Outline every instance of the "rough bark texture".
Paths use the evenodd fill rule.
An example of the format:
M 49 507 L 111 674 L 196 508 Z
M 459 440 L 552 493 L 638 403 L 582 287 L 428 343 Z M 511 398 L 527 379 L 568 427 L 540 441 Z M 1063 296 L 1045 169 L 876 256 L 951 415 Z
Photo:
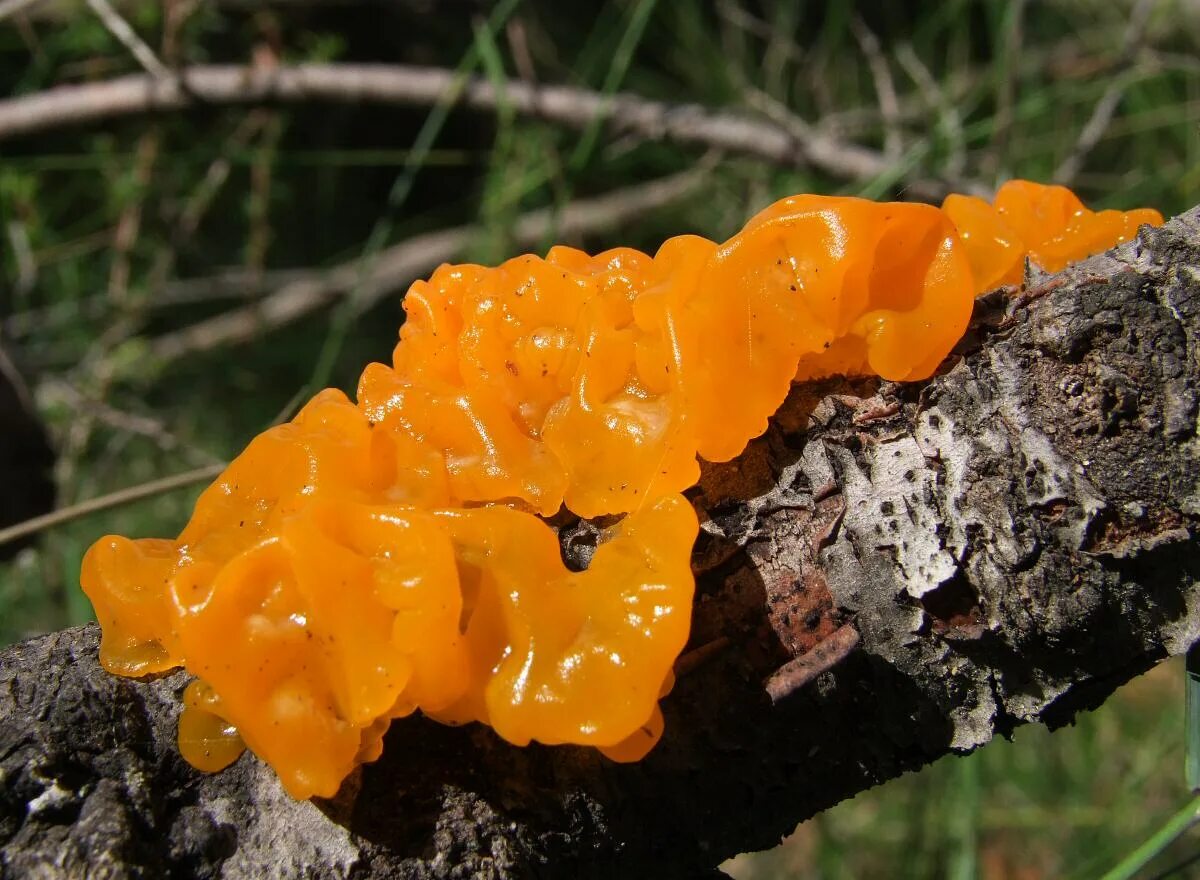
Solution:
M 96 666 L 97 632 L 90 626 L 33 640 L 0 653 L 0 872 L 7 876 L 344 877 L 702 876 L 737 851 L 771 846 L 800 820 L 856 792 L 955 750 L 969 750 L 1027 721 L 1061 725 L 1164 657 L 1182 651 L 1200 634 L 1200 440 L 1197 435 L 1200 341 L 1200 209 L 1059 277 L 1034 279 L 1019 300 L 991 297 L 981 303 L 974 328 L 940 377 L 914 386 L 838 381 L 796 389 L 767 434 L 729 465 L 709 467 L 692 497 L 706 522 L 694 558 L 699 580 L 691 651 L 681 659 L 679 685 L 665 702 L 667 736 L 644 762 L 619 767 L 583 748 L 510 748 L 478 725 L 455 730 L 414 718 L 395 724 L 382 759 L 351 779 L 332 802 L 293 803 L 251 754 L 217 776 L 198 774 L 180 760 L 172 740 L 183 674 L 142 683 L 110 677 Z M 586 559 L 594 532 L 585 523 L 563 528 L 564 553 Z

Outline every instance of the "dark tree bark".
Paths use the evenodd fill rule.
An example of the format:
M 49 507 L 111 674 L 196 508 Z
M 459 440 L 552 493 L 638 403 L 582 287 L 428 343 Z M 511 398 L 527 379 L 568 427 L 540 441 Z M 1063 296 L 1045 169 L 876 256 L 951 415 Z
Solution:
M 665 702 L 667 736 L 641 764 L 614 765 L 585 748 L 510 747 L 478 725 L 456 730 L 413 718 L 394 724 L 382 759 L 354 776 L 331 802 L 294 803 L 251 754 L 220 775 L 202 775 L 180 761 L 173 740 L 182 673 L 140 683 L 105 675 L 96 664 L 97 631 L 89 626 L 33 640 L 0 653 L 0 839 L 6 876 L 445 877 L 704 876 L 735 852 L 772 846 L 799 821 L 853 794 L 952 751 L 968 751 L 1028 721 L 1060 726 L 1163 658 L 1187 649 L 1200 632 L 1200 441 L 1196 433 L 1200 383 L 1200 214 L 1199 208 L 1137 241 L 1058 276 L 1034 278 L 1019 299 L 992 296 L 981 302 L 972 331 L 938 378 L 912 386 L 841 380 L 796 389 L 766 435 L 729 465 L 708 467 L 692 496 L 706 523 L 694 555 L 699 585 L 691 645 L 680 662 L 678 687 Z M 563 529 L 564 552 L 586 558 L 593 531 L 584 523 Z

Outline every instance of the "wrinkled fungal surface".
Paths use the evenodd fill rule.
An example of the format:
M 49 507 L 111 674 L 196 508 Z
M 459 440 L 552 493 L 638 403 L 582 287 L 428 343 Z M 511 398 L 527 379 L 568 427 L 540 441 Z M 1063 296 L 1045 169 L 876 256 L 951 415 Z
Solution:
M 688 646 L 678 662 L 661 742 L 640 761 L 615 765 L 590 747 L 515 747 L 481 724 L 446 727 L 416 713 L 391 724 L 380 759 L 356 768 L 333 800 L 290 798 L 271 767 L 246 753 L 221 773 L 197 773 L 178 753 L 176 729 L 183 703 L 208 698 L 184 669 L 137 679 L 111 675 L 98 664 L 99 629 L 91 624 L 0 649 L 0 877 L 307 877 L 322 880 L 458 880 L 469 878 L 719 877 L 714 868 L 735 853 L 773 846 L 798 823 L 848 796 L 1028 723 L 1065 724 L 1165 657 L 1182 653 L 1200 637 L 1200 207 L 1120 247 L 1051 277 L 1030 269 L 1020 296 L 988 295 L 978 301 L 970 328 L 936 376 L 917 384 L 840 378 L 795 384 L 766 431 L 731 462 L 703 465 L 700 482 L 686 493 L 702 524 L 691 560 L 697 584 Z M 573 571 L 585 567 L 608 521 L 556 520 L 563 557 Z
M 390 722 L 417 711 L 450 725 L 482 721 L 511 743 L 588 744 L 617 762 L 642 759 L 664 732 L 659 700 L 674 686 L 673 667 L 689 636 L 694 586 L 691 560 L 699 520 L 683 494 L 700 479 L 700 461 L 729 462 L 764 432 L 795 382 L 845 374 L 911 382 L 929 377 L 964 334 L 977 293 L 1011 280 L 1026 258 L 1051 269 L 1130 237 L 1154 212 L 1089 212 L 1065 189 L 1013 181 L 1001 190 L 994 205 L 952 196 L 943 210 L 926 205 L 804 195 L 777 201 L 721 245 L 692 235 L 670 239 L 652 256 L 622 247 L 593 256 L 565 246 L 489 267 L 447 264 L 410 289 L 392 365 L 370 364 L 362 374 L 355 402 L 336 390 L 322 391 L 292 421 L 260 434 L 199 499 L 192 519 L 176 540 L 104 537 L 86 554 L 81 580 L 104 630 L 99 659 L 113 673 L 138 677 L 184 667 L 197 678 L 185 691 L 177 738 L 182 754 L 198 769 L 220 771 L 248 748 L 271 765 L 292 797 L 332 796 L 355 766 L 378 759 Z M 608 518 L 584 571 L 566 566 L 548 517 Z

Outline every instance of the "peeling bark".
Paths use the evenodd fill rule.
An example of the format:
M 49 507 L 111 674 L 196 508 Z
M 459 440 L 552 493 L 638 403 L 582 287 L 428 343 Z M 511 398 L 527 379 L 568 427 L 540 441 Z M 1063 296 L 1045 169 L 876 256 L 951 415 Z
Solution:
M 699 582 L 692 641 L 666 705 L 667 735 L 639 765 L 614 765 L 585 748 L 510 747 L 481 726 L 452 729 L 414 718 L 395 723 L 381 760 L 354 775 L 332 802 L 293 803 L 251 754 L 220 775 L 199 775 L 180 760 L 172 740 L 183 674 L 138 683 L 105 675 L 96 664 L 97 632 L 89 626 L 26 642 L 0 654 L 0 875 L 11 876 L 355 877 L 704 876 L 735 852 L 772 846 L 799 821 L 855 793 L 953 751 L 968 751 L 1026 722 L 1061 725 L 1164 657 L 1184 651 L 1200 634 L 1200 442 L 1197 424 L 1200 350 L 1200 208 L 1059 276 L 1031 278 L 1021 297 L 981 300 L 972 330 L 939 377 L 917 385 L 838 380 L 796 388 L 767 433 L 731 464 L 708 466 L 691 496 L 705 521 L 694 559 Z M 593 530 L 581 523 L 561 529 L 567 558 L 586 560 Z

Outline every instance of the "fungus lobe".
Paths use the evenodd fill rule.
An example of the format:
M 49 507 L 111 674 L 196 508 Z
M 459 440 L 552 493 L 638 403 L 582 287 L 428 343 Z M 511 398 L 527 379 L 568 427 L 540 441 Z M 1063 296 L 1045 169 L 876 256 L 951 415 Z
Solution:
M 777 201 L 723 244 L 688 235 L 671 238 L 652 256 L 622 247 L 594 255 L 563 246 L 491 267 L 446 264 L 410 288 L 392 365 L 369 364 L 353 401 L 332 388 L 316 395 L 292 421 L 259 434 L 203 494 L 177 540 L 103 537 L 85 555 L 81 579 L 103 629 L 100 660 L 114 674 L 140 676 L 182 666 L 197 677 L 184 693 L 178 740 L 184 757 L 201 770 L 220 770 L 247 748 L 271 764 L 293 797 L 332 796 L 353 767 L 378 757 L 389 722 L 417 710 L 447 724 L 483 722 L 509 742 L 592 745 L 616 761 L 639 760 L 664 731 L 658 701 L 671 689 L 673 664 L 688 638 L 693 588 L 689 559 L 699 524 L 682 492 L 699 479 L 698 458 L 728 461 L 764 430 L 794 381 L 836 374 L 872 374 L 900 382 L 931 376 L 965 330 L 977 292 L 1019 281 L 1026 257 L 1050 271 L 1133 236 L 1139 223 L 1162 223 L 1156 211 L 1090 212 L 1066 189 L 1015 181 L 1001 188 L 993 204 L 960 195 L 935 206 L 804 195 Z M 564 507 L 579 517 L 614 517 L 585 572 L 567 570 L 547 518 Z

